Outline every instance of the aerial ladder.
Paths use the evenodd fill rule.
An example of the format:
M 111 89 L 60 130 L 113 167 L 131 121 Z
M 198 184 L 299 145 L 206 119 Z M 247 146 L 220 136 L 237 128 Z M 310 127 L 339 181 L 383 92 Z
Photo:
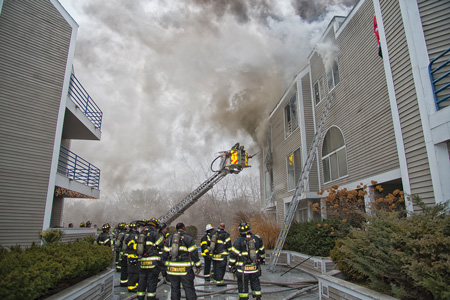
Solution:
M 270 265 L 269 270 L 273 272 L 275 268 L 282 250 L 290 228 L 302 194 L 309 180 L 309 174 L 313 164 L 316 153 L 322 134 L 325 121 L 331 106 L 332 98 L 334 98 L 334 91 L 328 97 L 318 125 L 317 130 L 311 143 L 305 163 L 301 172 L 299 181 L 298 182 L 287 212 L 285 215 L 284 222 L 271 256 Z M 269 203 L 265 204 L 267 208 Z
M 175 220 L 194 204 L 206 193 L 211 189 L 228 174 L 238 174 L 245 168 L 251 167 L 248 164 L 248 160 L 254 156 L 249 156 L 242 145 L 239 148 L 239 144 L 235 144 L 231 150 L 219 152 L 219 156 L 216 157 L 211 164 L 211 171 L 212 169 L 215 173 L 205 181 L 176 205 L 170 209 L 167 213 L 161 216 L 158 220 L 162 223 L 170 224 Z M 214 171 L 213 166 L 214 162 L 220 158 L 220 166 L 219 170 Z

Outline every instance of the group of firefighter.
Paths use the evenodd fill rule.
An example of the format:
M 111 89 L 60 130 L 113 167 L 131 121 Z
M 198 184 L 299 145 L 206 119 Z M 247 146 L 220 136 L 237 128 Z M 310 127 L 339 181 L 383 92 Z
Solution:
M 169 234 L 168 228 L 165 223 L 161 223 L 156 218 L 134 221 L 128 224 L 122 222 L 117 225 L 111 238 L 110 233 L 110 225 L 105 223 L 102 227 L 103 232 L 98 236 L 97 241 L 99 245 L 114 246 L 116 270 L 121 273 L 120 280 L 120 286 L 127 287 L 129 292 L 137 292 L 137 299 L 144 299 L 147 294 L 147 300 L 155 300 L 158 281 L 161 273 L 164 280 L 170 282 L 171 288 L 171 300 L 181 299 L 181 284 L 185 292 L 187 300 L 197 299 L 194 283 L 195 275 L 199 275 L 202 269 L 202 265 L 194 239 L 187 233 L 184 223 L 177 223 L 174 234 Z M 261 299 L 261 288 L 259 278 L 261 274 L 261 266 L 265 261 L 265 249 L 261 238 L 251 232 L 250 224 L 242 221 L 239 225 L 239 236 L 232 245 L 230 234 L 225 231 L 225 224 L 221 222 L 216 229 L 211 224 L 207 224 L 200 244 L 201 250 L 201 255 L 204 259 L 204 277 L 206 282 L 212 280 L 217 286 L 225 286 L 224 278 L 227 268 L 237 280 L 239 299 L 249 299 L 249 282 L 252 292 L 253 298 Z

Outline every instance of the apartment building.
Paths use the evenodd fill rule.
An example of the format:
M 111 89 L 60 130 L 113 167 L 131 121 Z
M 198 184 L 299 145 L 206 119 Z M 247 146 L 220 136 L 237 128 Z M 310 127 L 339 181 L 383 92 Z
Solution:
M 291 201 L 311 144 L 328 100 L 331 96 L 331 103 L 315 155 L 315 161 L 309 175 L 309 182 L 300 198 L 294 221 L 305 221 L 322 217 L 307 204 L 320 202 L 318 191 L 337 185 L 341 188 L 354 189 L 361 183 L 368 184 L 366 204 L 373 201 L 371 181 L 375 181 L 382 185 L 386 193 L 398 188 L 410 195 L 418 195 L 428 206 L 450 200 L 450 174 L 449 143 L 450 139 L 449 76 L 450 20 L 447 16 L 450 12 L 450 2 L 437 0 L 421 1 L 397 0 L 360 0 L 348 16 L 337 16 L 333 18 L 318 44 L 309 56 L 309 62 L 298 74 L 269 116 L 270 129 L 269 146 L 265 148 L 261 170 L 261 184 L 265 210 L 281 224 Z M 405 202 L 406 209 L 411 212 L 418 209 L 411 200 Z M 374 32 L 374 22 L 378 25 L 379 43 Z
M 65 198 L 99 198 L 100 170 L 96 167 L 70 150 L 71 140 L 77 139 L 99 141 L 101 136 L 102 112 L 75 76 L 72 65 L 74 54 L 78 25 L 57 0 L 29 1 L 0 0 L 0 7 L 0 196 L 0 246 L 22 245 L 27 246 L 33 242 L 40 243 L 40 231 L 62 226 L 61 217 Z M 91 228 L 66 230 L 66 240 L 97 231 Z

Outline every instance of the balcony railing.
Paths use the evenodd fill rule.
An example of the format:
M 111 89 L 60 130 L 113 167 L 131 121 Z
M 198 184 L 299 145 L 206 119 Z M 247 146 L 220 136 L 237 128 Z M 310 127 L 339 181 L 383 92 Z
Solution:
M 77 106 L 96 127 L 101 131 L 102 119 L 103 113 L 84 88 L 72 72 L 70 82 L 69 91 L 69 95 L 72 100 Z
M 58 173 L 63 175 L 73 180 L 81 183 L 93 188 L 99 189 L 100 173 L 100 169 L 91 164 L 84 159 L 75 154 L 68 149 L 61 145 L 59 160 L 58 165 Z
M 429 70 L 430 78 L 432 83 L 432 87 L 434 95 L 436 107 L 437 111 L 441 109 L 441 103 L 449 99 L 450 97 L 450 88 L 449 90 L 450 84 L 450 72 L 446 66 L 449 64 L 450 60 L 448 57 L 449 56 L 443 57 L 450 52 L 450 48 L 432 60 L 429 64 Z M 434 70 L 432 65 L 439 60 L 439 64 Z M 436 75 L 439 76 L 437 79 L 433 79 Z M 441 61 L 444 60 L 444 62 Z

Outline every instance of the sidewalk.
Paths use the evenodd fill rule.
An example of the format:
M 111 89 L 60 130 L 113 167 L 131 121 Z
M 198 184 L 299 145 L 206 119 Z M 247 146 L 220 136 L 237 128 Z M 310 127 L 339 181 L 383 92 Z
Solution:
M 295 269 L 281 276 L 279 276 L 289 269 L 278 265 L 273 273 L 268 270 L 269 265 L 262 265 L 262 275 L 260 278 L 262 289 L 262 299 L 267 300 L 281 300 L 301 289 L 294 289 L 299 286 L 299 282 L 304 281 L 315 281 L 314 277 Z M 207 299 L 224 300 L 234 300 L 238 299 L 237 288 L 237 283 L 232 273 L 226 272 L 224 280 L 229 285 L 220 287 L 204 281 L 202 277 L 196 277 L 195 283 L 197 294 L 199 300 Z M 114 296 L 113 300 L 135 299 L 136 294 L 128 292 L 126 287 L 120 287 L 120 273 L 116 272 L 114 279 Z M 170 300 L 170 284 L 161 284 L 157 289 L 157 297 L 161 300 Z M 319 298 L 317 289 L 291 299 L 315 300 Z M 275 285 L 271 283 L 285 284 L 285 286 Z M 220 292 L 217 294 L 205 296 L 209 294 L 215 292 Z M 288 283 L 298 283 L 296 284 L 288 285 Z M 184 296 L 183 290 L 181 295 Z

